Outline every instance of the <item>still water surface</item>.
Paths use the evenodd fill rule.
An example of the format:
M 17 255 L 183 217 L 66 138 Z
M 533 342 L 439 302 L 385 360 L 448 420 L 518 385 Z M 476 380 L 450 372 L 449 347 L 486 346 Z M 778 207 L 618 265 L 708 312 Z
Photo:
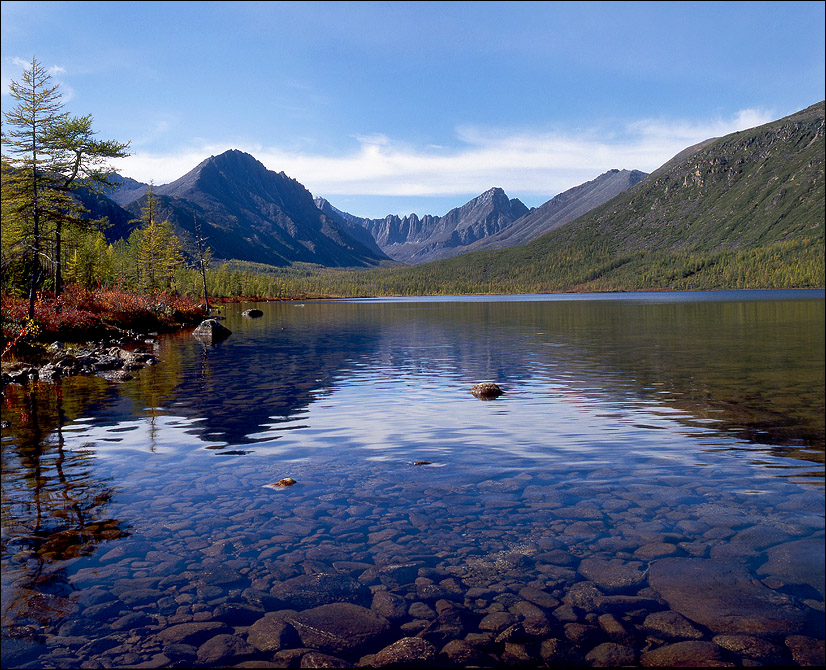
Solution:
M 2 455 L 2 610 L 4 667 L 214 666 L 261 663 L 309 667 L 335 662 L 382 664 L 395 653 L 452 665 L 673 664 L 677 660 L 769 665 L 823 659 L 824 292 L 800 291 L 394 299 L 260 304 L 262 319 L 242 318 L 243 305 L 224 309 L 231 338 L 207 347 L 186 332 L 160 338 L 154 346 L 162 362 L 120 385 L 94 377 L 4 389 Z M 479 401 L 469 391 L 479 381 L 496 381 L 506 393 L 495 400 Z M 270 486 L 288 476 L 298 482 L 288 489 Z M 306 632 L 329 627 L 322 640 Z

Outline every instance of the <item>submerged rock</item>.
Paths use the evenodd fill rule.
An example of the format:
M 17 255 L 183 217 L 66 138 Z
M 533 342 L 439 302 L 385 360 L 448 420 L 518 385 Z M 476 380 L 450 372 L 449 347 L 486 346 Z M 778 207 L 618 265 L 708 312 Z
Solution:
M 264 485 L 264 487 L 269 488 L 281 488 L 290 487 L 298 482 L 292 478 L 288 477 L 275 482 L 270 484 Z
M 802 607 L 792 598 L 769 588 L 757 581 L 741 564 L 706 559 L 690 558 L 665 558 L 652 563 L 649 573 L 649 583 L 673 609 L 692 621 L 706 627 L 716 634 L 776 635 L 796 633 L 805 626 L 806 615 Z
M 492 382 L 484 382 L 475 385 L 471 390 L 471 393 L 476 397 L 482 399 L 493 399 L 503 394 L 504 392 L 498 385 Z
M 368 645 L 375 645 L 385 638 L 391 627 L 388 621 L 369 610 L 356 604 L 340 602 L 334 602 L 303 611 L 287 617 L 287 621 L 296 629 L 303 645 L 309 648 L 328 653 L 337 654 L 361 651 Z
M 205 343 L 210 344 L 214 344 L 223 340 L 231 335 L 231 331 L 217 321 L 217 319 L 211 318 L 203 321 L 193 332 L 193 336 Z

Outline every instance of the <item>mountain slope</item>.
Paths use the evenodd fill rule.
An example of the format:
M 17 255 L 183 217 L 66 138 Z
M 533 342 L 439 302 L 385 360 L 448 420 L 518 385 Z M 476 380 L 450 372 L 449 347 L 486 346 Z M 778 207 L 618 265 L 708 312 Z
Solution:
M 389 215 L 383 219 L 369 219 L 357 217 L 333 208 L 324 198 L 316 198 L 316 204 L 323 211 L 338 215 L 339 219 L 358 225 L 367 230 L 384 253 L 397 261 L 413 264 L 454 256 L 465 252 L 474 242 L 502 231 L 530 210 L 518 199 L 510 199 L 501 188 L 495 187 L 441 217 L 426 215 L 420 219 L 415 213 L 404 217 Z
M 302 185 L 284 174 L 270 171 L 250 155 L 231 149 L 221 155 L 208 158 L 191 171 L 177 180 L 154 189 L 161 217 L 169 218 L 187 250 L 192 251 L 196 216 L 216 258 L 236 259 L 278 266 L 288 265 L 294 262 L 305 262 L 336 267 L 376 265 L 387 259 L 375 247 L 371 248 L 355 239 L 343 228 L 315 207 L 312 196 Z M 128 205 L 127 209 L 137 216 L 146 199 L 146 195 Z
M 648 174 L 637 170 L 623 170 L 613 169 L 592 180 L 563 192 L 526 214 L 499 233 L 479 240 L 471 245 L 467 250 L 500 249 L 520 245 L 528 242 L 575 219 L 616 196 L 620 193 L 644 179 Z
M 823 101 L 798 113 L 758 127 L 706 141 L 685 150 L 643 180 L 587 214 L 524 245 L 496 251 L 479 251 L 417 267 L 369 272 L 370 286 L 384 294 L 410 294 L 410 286 L 427 293 L 500 293 L 599 290 L 824 287 L 824 217 L 826 198 L 824 183 L 824 105 Z M 356 285 L 369 280 L 358 273 L 352 278 Z

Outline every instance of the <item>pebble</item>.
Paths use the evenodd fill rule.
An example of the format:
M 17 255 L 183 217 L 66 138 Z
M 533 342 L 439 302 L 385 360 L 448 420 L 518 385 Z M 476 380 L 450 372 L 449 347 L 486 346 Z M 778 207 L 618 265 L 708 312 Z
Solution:
M 34 611 L 60 610 L 55 628 L 43 628 L 46 645 L 33 647 L 39 664 L 99 667 L 148 664 L 166 658 L 166 665 L 349 667 L 365 664 L 431 666 L 573 665 L 622 666 L 817 663 L 824 655 L 816 624 L 823 601 L 810 563 L 798 569 L 791 557 L 822 556 L 822 528 L 792 522 L 761 519 L 747 500 L 740 511 L 708 506 L 717 494 L 712 487 L 664 487 L 605 493 L 603 483 L 570 473 L 571 481 L 502 473 L 477 484 L 439 480 L 436 468 L 399 468 L 365 465 L 362 472 L 328 473 L 323 488 L 297 468 L 302 484 L 287 495 L 261 495 L 260 487 L 274 476 L 251 467 L 241 475 L 257 493 L 241 496 L 224 471 L 184 492 L 161 477 L 153 490 L 133 489 L 134 505 L 152 519 L 164 519 L 100 548 L 100 556 L 70 564 L 72 598 L 46 597 Z M 749 557 L 747 564 L 710 557 L 712 548 Z M 662 522 L 664 499 L 678 505 L 673 522 Z M 104 624 L 108 633 L 92 644 Z

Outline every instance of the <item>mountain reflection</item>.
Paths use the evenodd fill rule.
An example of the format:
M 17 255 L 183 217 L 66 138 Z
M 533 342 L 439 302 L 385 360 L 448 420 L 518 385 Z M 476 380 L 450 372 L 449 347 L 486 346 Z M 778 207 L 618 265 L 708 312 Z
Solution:
M 822 462 L 824 441 L 823 356 L 823 300 L 678 302 L 666 303 L 595 300 L 566 302 L 310 303 L 301 308 L 288 304 L 266 304 L 264 319 L 242 319 L 239 308 L 227 310 L 233 336 L 216 347 L 205 347 L 185 334 L 167 342 L 163 357 L 179 357 L 178 365 L 154 368 L 152 375 L 168 376 L 173 370 L 180 373 L 167 400 L 175 399 L 175 411 L 201 420 L 201 438 L 239 446 L 260 440 L 261 428 L 292 419 L 366 367 L 391 383 L 410 373 L 470 385 L 490 379 L 517 389 L 521 380 L 541 377 L 602 398 L 654 402 L 680 411 L 683 421 L 728 431 L 747 441 L 771 446 L 778 454 Z

